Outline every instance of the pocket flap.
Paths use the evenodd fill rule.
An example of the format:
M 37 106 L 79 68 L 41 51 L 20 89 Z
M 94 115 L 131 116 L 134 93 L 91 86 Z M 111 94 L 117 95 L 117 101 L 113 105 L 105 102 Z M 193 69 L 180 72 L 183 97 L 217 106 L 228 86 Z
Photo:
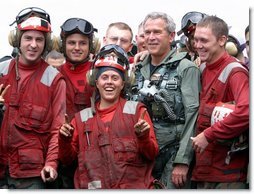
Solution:
M 136 152 L 134 153 L 138 152 L 136 143 L 133 139 L 129 140 L 131 139 L 115 139 L 114 141 L 113 139 L 114 151 L 119 152 Z
M 43 154 L 42 150 L 38 149 L 34 149 L 31 148 L 27 149 L 19 149 L 19 163 L 29 163 L 40 164 L 44 163 Z

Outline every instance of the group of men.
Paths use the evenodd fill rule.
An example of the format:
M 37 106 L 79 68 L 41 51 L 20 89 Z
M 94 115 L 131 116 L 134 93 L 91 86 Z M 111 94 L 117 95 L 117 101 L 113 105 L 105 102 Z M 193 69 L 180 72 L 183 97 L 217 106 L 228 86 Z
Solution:
M 194 188 L 203 189 L 248 189 L 247 179 L 249 156 L 248 142 L 249 138 L 249 72 L 236 58 L 229 55 L 225 48 L 228 35 L 228 26 L 222 19 L 197 12 L 190 12 L 183 17 L 181 32 L 188 37 L 190 52 L 178 52 L 172 46 L 175 36 L 175 24 L 173 19 L 165 13 L 157 12 L 149 12 L 138 28 L 144 45 L 137 49 L 142 54 L 135 59 L 126 54 L 131 51 L 133 35 L 131 28 L 123 22 L 110 23 L 103 41 L 103 46 L 98 52 L 94 53 L 94 33 L 98 30 L 88 21 L 81 18 L 69 18 L 61 26 L 59 47 L 65 58 L 64 64 L 56 68 L 47 64 L 43 58 L 51 48 L 51 23 L 49 14 L 45 10 L 35 7 L 30 7 L 21 11 L 16 17 L 16 31 L 10 39 L 11 45 L 19 50 L 17 57 L 0 63 L 0 101 L 3 106 L 3 118 L 0 133 L 0 188 L 37 188 L 120 189 L 145 189 L 149 188 L 186 189 Z M 193 63 L 198 59 L 199 64 Z M 134 61 L 138 63 L 133 66 Z M 92 59 L 91 54 L 95 54 Z

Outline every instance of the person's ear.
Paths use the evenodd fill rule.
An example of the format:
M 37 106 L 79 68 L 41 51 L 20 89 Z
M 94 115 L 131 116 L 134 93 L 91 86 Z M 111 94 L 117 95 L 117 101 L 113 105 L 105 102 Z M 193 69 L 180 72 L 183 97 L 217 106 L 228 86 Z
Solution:
M 226 45 L 227 39 L 228 38 L 224 35 L 223 35 L 219 38 L 218 42 L 219 40 L 219 45 L 222 47 Z

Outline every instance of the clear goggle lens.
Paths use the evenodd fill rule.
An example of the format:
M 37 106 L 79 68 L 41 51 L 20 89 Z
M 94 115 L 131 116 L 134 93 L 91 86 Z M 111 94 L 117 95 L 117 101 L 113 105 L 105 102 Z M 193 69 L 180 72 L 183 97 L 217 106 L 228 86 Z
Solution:
M 204 14 L 199 12 L 190 12 L 184 15 L 182 20 L 181 23 L 181 28 L 183 29 L 187 27 L 190 23 L 195 24 L 196 24 L 207 15 Z
M 32 16 L 36 16 L 42 18 L 46 20 L 50 23 L 50 17 L 48 13 L 44 10 L 40 8 L 36 7 L 29 7 L 27 8 L 26 8 L 20 11 L 16 17 L 16 19 L 11 25 L 15 23 L 16 22 L 18 24 L 22 23 L 23 21 Z
M 110 55 L 112 53 L 114 53 L 116 56 L 118 61 L 116 62 L 119 64 L 120 64 L 125 67 L 126 66 L 128 70 L 129 65 L 128 56 L 126 52 L 119 46 L 114 44 L 110 44 L 108 45 L 107 45 L 101 48 L 101 49 L 97 55 L 94 61 L 95 61 L 101 58 L 105 58 L 105 56 Z

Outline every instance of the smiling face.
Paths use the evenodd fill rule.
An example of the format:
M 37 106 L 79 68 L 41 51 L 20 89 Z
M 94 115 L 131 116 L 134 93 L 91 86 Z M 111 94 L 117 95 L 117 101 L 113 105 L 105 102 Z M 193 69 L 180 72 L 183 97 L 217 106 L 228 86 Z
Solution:
M 96 86 L 99 92 L 100 96 L 100 107 L 101 109 L 106 108 L 113 105 L 113 104 L 117 103 L 120 96 L 121 92 L 124 87 L 124 82 L 120 74 L 113 70 L 106 70 L 100 75 L 96 81 Z
M 76 33 L 69 35 L 66 39 L 66 55 L 69 59 L 70 61 L 75 62 L 80 62 L 87 58 L 89 53 L 89 40 L 88 36 L 83 35 L 78 33 Z
M 174 39 L 175 33 L 173 32 L 169 33 L 166 29 L 166 23 L 163 19 L 159 18 L 157 19 L 149 19 L 145 22 L 144 27 L 144 36 L 146 45 L 149 52 L 152 55 L 153 59 L 152 64 L 157 64 L 161 62 L 171 49 L 170 45 Z
M 219 59 L 224 53 L 225 52 L 225 48 L 224 48 L 227 38 L 225 35 L 219 36 L 221 37 L 216 37 L 212 31 L 212 29 L 208 27 L 197 27 L 195 31 L 194 39 L 195 43 L 195 47 L 201 60 L 201 62 L 206 62 L 208 65 L 213 63 Z
M 29 31 L 25 31 L 22 36 L 20 42 L 20 53 L 21 53 L 20 57 L 20 61 L 24 64 L 31 65 L 35 63 L 40 59 L 44 49 L 45 45 L 45 37 L 43 33 L 43 32 L 38 31 L 34 30 L 27 30 Z

